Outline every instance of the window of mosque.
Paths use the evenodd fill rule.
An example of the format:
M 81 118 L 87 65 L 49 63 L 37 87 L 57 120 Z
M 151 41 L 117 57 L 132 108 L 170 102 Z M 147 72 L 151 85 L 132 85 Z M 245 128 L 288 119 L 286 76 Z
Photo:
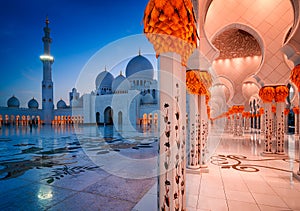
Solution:
M 48 88 L 52 88 L 51 84 L 50 86 L 49 84 Z
M 137 80 L 137 86 L 139 86 L 139 80 Z
M 49 102 L 52 102 L 52 99 L 50 97 Z
M 47 99 L 43 99 L 43 102 L 47 101 L 45 100 Z
M 41 86 L 44 88 L 47 86 L 43 85 Z

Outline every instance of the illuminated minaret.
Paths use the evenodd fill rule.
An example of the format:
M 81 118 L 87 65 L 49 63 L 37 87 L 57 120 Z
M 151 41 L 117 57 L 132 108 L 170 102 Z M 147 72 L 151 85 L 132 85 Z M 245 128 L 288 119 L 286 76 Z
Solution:
M 53 111 L 54 107 L 53 100 L 53 91 L 52 70 L 52 65 L 55 59 L 51 56 L 50 51 L 50 47 L 52 40 L 50 37 L 50 28 L 48 27 L 49 23 L 48 16 L 45 21 L 46 25 L 44 28 L 44 36 L 42 40 L 44 44 L 44 54 L 40 56 L 40 59 L 43 63 L 43 71 L 42 92 L 42 101 L 43 119 L 45 124 L 50 124 L 52 119 L 53 119 Z

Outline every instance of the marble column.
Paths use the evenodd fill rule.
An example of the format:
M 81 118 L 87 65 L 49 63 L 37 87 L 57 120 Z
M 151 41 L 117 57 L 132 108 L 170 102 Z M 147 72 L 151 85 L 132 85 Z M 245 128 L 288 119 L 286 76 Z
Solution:
M 244 118 L 244 122 L 245 128 L 244 129 L 247 133 L 249 129 L 249 119 L 246 115 Z
M 285 134 L 288 134 L 288 114 L 285 114 L 284 121 L 285 129 L 284 130 Z
M 235 114 L 231 114 L 231 132 L 230 132 L 233 136 L 235 132 Z
M 198 130 L 200 130 L 199 117 L 198 106 L 199 100 L 199 96 L 194 94 L 187 94 L 188 104 L 187 102 L 188 118 L 188 147 L 188 163 L 187 167 L 191 169 L 196 169 L 200 168 L 199 161 L 199 154 L 200 148 L 199 150 Z
M 263 104 L 265 105 L 264 110 L 265 130 L 265 135 L 264 153 L 272 153 L 272 126 L 273 122 L 272 103 L 268 102 L 267 102 Z
M 240 112 L 238 113 L 237 114 L 237 134 L 238 136 L 242 136 L 243 134 L 243 120 L 242 113 Z
M 263 111 L 260 116 L 260 132 L 261 136 L 264 135 L 265 131 L 265 120 L 264 111 Z
M 203 168 L 207 168 L 207 157 L 208 151 L 207 147 L 208 129 L 208 118 L 206 106 L 206 96 L 204 95 L 200 95 L 199 98 L 199 108 L 200 126 L 200 134 L 199 139 L 200 143 L 200 155 L 199 159 L 200 167 Z
M 284 114 L 285 102 L 277 102 L 276 105 L 276 153 L 279 154 L 284 154 Z
M 294 119 L 295 123 L 295 127 L 294 132 L 295 136 L 299 136 L 299 115 L 297 111 L 295 112 L 294 113 L 295 121 Z M 297 138 L 296 139 L 297 141 Z
M 186 210 L 186 193 L 185 189 L 186 171 L 186 147 L 185 143 L 186 131 L 186 90 L 185 86 L 186 72 L 181 63 L 179 54 L 174 53 L 164 53 L 160 55 L 159 60 L 160 69 L 159 74 L 160 100 L 161 115 L 160 128 L 161 132 L 159 146 L 159 180 L 158 184 L 159 192 L 158 196 L 159 204 L 159 210 Z
M 272 110 L 272 128 L 271 126 L 272 132 L 272 138 L 275 138 L 276 140 L 276 134 L 277 136 L 276 130 L 277 132 L 277 126 L 276 121 L 277 123 L 276 110 L 274 113 Z

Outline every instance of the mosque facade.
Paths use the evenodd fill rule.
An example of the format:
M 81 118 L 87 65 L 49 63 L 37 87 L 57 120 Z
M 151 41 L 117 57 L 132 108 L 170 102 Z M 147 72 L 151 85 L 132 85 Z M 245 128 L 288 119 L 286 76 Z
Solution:
M 121 71 L 119 75 L 115 77 L 106 69 L 98 74 L 95 80 L 95 90 L 90 91 L 92 93 L 81 95 L 74 87 L 69 94 L 69 106 L 64 100 L 60 99 L 54 108 L 53 95 L 52 66 L 54 59 L 50 52 L 50 46 L 52 42 L 50 35 L 49 21 L 47 17 L 42 40 L 44 44 L 44 54 L 39 57 L 43 65 L 42 96 L 42 108 L 35 98 L 29 100 L 26 108 L 20 107 L 20 100 L 15 96 L 10 97 L 7 102 L 7 106 L 0 107 L 0 124 L 9 125 L 48 124 L 56 125 L 75 124 L 82 124 L 113 125 L 120 130 L 131 127 L 138 125 L 157 126 L 158 122 L 159 99 L 159 95 L 157 87 L 157 80 L 154 79 L 154 68 L 150 61 L 140 53 L 129 61 L 125 70 L 125 76 Z

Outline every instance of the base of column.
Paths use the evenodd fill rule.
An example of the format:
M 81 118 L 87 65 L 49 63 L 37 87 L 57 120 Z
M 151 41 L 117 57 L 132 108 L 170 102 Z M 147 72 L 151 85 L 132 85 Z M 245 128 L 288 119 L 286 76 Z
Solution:
M 199 169 L 201 167 L 199 165 L 193 166 L 189 165 L 188 164 L 187 169 L 196 170 L 194 169 Z
M 202 173 L 208 173 L 209 171 L 209 169 L 207 165 L 205 164 L 204 164 L 200 165 L 201 174 Z
M 275 157 L 278 157 L 283 159 L 287 159 L 290 157 L 285 153 L 277 153 L 276 152 Z
M 273 157 L 282 159 L 286 159 L 290 157 L 288 155 L 284 153 L 282 154 L 270 152 L 263 152 L 262 151 L 261 156 L 266 157 Z
M 275 154 L 279 156 L 287 156 L 286 153 L 282 152 L 276 152 Z
M 186 172 L 186 173 L 193 174 L 208 173 L 209 173 L 209 169 L 208 168 L 204 168 L 192 169 L 188 169 L 187 167 Z
M 272 152 L 263 152 L 262 151 L 261 156 L 268 157 L 274 157 L 276 154 Z

